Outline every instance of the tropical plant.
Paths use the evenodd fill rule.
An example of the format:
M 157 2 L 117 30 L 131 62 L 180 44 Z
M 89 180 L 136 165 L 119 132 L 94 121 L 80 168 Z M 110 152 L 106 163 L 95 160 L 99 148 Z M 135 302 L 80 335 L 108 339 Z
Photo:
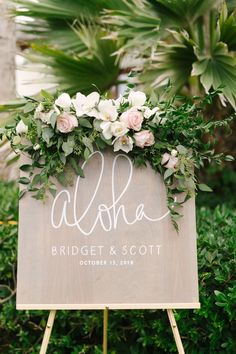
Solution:
M 137 6 L 135 1 L 129 1 L 129 10 L 108 10 L 103 20 L 115 29 L 118 38 L 124 40 L 123 51 L 135 50 L 142 63 L 140 80 L 147 87 L 159 87 L 169 79 L 172 83 L 174 92 L 184 89 L 193 94 L 207 93 L 211 88 L 216 89 L 221 86 L 223 95 L 221 95 L 222 101 L 226 98 L 236 109 L 236 87 L 235 83 L 236 77 L 236 12 L 231 10 L 235 2 L 231 1 L 227 7 L 227 2 L 211 0 L 172 0 L 168 1 L 160 0 L 143 1 L 144 9 L 149 9 L 152 13 L 148 18 L 143 19 L 143 23 L 153 23 L 153 12 L 160 21 L 160 27 L 157 31 L 155 24 L 151 28 L 139 27 L 142 31 L 140 35 L 134 37 L 131 42 L 128 35 L 132 30 L 134 34 L 133 21 L 136 16 L 135 10 Z M 145 51 L 137 49 L 145 47 Z
M 38 63 L 45 63 L 49 72 L 54 75 L 54 80 L 73 93 L 75 85 L 77 90 L 88 92 L 88 88 L 95 83 L 103 92 L 118 83 L 117 77 L 126 65 L 131 68 L 137 65 L 140 71 L 139 82 L 145 85 L 147 90 L 158 88 L 168 80 L 172 82 L 173 89 L 172 93 L 184 89 L 184 93 L 199 94 L 207 93 L 212 88 L 216 90 L 220 85 L 222 93 L 221 98 L 223 103 L 226 98 L 235 109 L 236 105 L 236 64 L 235 60 L 236 44 L 236 14 L 234 10 L 236 1 L 206 0 L 136 0 L 109 1 L 97 0 L 92 2 L 80 1 L 44 0 L 37 2 L 30 0 L 19 0 L 14 2 L 18 5 L 15 14 L 17 18 L 23 14 L 36 20 L 25 24 L 25 31 L 37 37 L 29 40 L 33 50 L 34 55 L 30 55 L 28 59 Z M 135 61 L 123 60 L 135 56 Z M 45 46 L 40 45 L 43 37 Z M 116 57 L 110 57 L 115 52 Z M 105 37 L 107 41 L 101 40 Z

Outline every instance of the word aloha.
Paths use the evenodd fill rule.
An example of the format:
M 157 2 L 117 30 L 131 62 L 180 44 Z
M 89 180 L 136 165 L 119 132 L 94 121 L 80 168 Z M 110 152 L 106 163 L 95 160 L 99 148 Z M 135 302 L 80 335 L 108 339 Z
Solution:
M 53 202 L 51 213 L 51 223 L 53 228 L 57 229 L 61 227 L 63 223 L 69 227 L 77 227 L 82 234 L 86 236 L 91 235 L 95 230 L 98 225 L 100 225 L 104 231 L 108 232 L 117 229 L 121 217 L 127 225 L 132 225 L 144 219 L 153 222 L 158 222 L 167 217 L 170 211 L 167 211 L 164 215 L 152 218 L 146 214 L 144 203 L 137 204 L 135 214 L 132 220 L 128 220 L 125 206 L 122 202 L 122 198 L 126 193 L 132 181 L 133 171 L 133 163 L 127 155 L 120 154 L 114 157 L 112 168 L 111 180 L 112 196 L 112 202 L 110 206 L 102 203 L 98 205 L 95 217 L 90 229 L 86 230 L 81 226 L 82 221 L 85 220 L 88 213 L 96 197 L 103 178 L 105 165 L 103 153 L 97 151 L 90 155 L 89 161 L 90 160 L 98 156 L 101 162 L 100 167 L 100 172 L 97 183 L 94 187 L 94 191 L 91 199 L 82 215 L 79 215 L 79 208 L 78 203 L 80 192 L 80 176 L 77 178 L 74 195 L 72 197 L 69 191 L 64 189 L 58 193 Z M 120 158 L 124 158 L 128 161 L 129 169 L 127 182 L 120 194 L 116 196 L 115 183 L 115 172 L 118 167 L 118 162 Z M 56 221 L 55 213 L 61 200 L 64 200 L 61 212 L 60 213 L 60 217 Z M 71 203 L 73 204 L 73 222 L 68 221 L 69 210 L 68 210 Z M 82 164 L 82 168 L 86 167 L 87 161 Z

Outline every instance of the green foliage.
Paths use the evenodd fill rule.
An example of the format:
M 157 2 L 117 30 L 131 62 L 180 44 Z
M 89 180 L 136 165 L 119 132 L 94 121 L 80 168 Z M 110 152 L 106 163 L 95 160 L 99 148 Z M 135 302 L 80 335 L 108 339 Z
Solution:
M 234 352 L 236 344 L 235 335 L 235 324 L 236 312 L 235 308 L 236 292 L 235 267 L 235 253 L 236 211 L 230 207 L 224 206 L 216 207 L 213 211 L 205 205 L 197 212 L 198 246 L 199 278 L 201 310 L 182 310 L 176 311 L 176 317 L 186 352 L 191 354 L 214 353 L 230 354 Z M 23 353 L 38 353 L 48 315 L 48 311 L 15 311 L 15 297 L 9 289 L 14 291 L 15 287 L 17 227 L 13 225 L 3 224 L 0 228 L 0 242 L 1 246 L 0 259 L 0 298 L 12 297 L 1 305 L 0 320 L 1 337 L 0 342 L 0 352 L 4 354 Z M 135 354 L 166 353 L 176 352 L 175 346 L 166 313 L 160 310 L 132 311 L 110 311 L 109 318 L 109 353 L 118 354 Z M 48 353 L 58 354 L 65 353 L 76 354 L 81 353 L 94 354 L 101 354 L 103 311 L 58 311 L 49 347 Z M 17 220 L 17 188 L 14 184 L 0 182 L 0 218 L 6 221 L 10 219 Z
M 60 90 L 64 90 L 73 94 L 80 91 L 86 94 L 90 93 L 95 86 L 99 91 L 104 92 L 116 83 L 119 72 L 118 62 L 112 54 L 117 50 L 117 46 L 115 42 L 111 40 L 103 40 L 102 37 L 105 32 L 98 32 L 96 28 L 91 28 L 85 37 L 90 37 L 90 41 L 96 41 L 96 43 L 85 42 L 83 46 L 83 51 L 72 55 L 64 50 L 60 50 L 55 47 L 43 46 L 39 44 L 32 44 L 33 52 L 25 56 L 33 63 L 38 63 L 45 64 L 44 72 L 48 75 L 45 81 L 54 82 L 55 80 L 52 76 L 56 78 L 56 82 L 60 86 L 56 87 Z M 78 30 L 76 36 L 78 37 L 80 33 Z
M 142 3 L 142 8 L 141 12 L 145 13 L 145 17 L 139 17 L 139 35 L 130 39 L 132 33 L 136 33 L 137 27 L 135 22 L 136 12 L 141 5 L 133 1 L 128 11 L 122 11 L 116 10 L 110 11 L 108 16 L 105 16 L 104 21 L 109 23 L 116 33 L 117 37 L 123 41 L 122 47 L 124 52 L 136 50 L 136 56 L 142 64 L 139 77 L 140 81 L 144 84 L 147 90 L 154 87 L 159 88 L 169 79 L 173 86 L 172 94 L 184 88 L 186 92 L 207 93 L 211 88 L 215 90 L 221 85 L 223 95 L 235 109 L 236 105 L 236 90 L 235 83 L 236 75 L 235 52 L 235 30 L 236 20 L 235 13 L 228 7 L 226 2 L 211 0 L 168 0 L 150 0 Z M 137 52 L 138 47 L 146 50 Z M 144 25 L 149 22 L 150 28 Z M 156 23 L 153 21 L 156 16 Z M 130 19 L 128 23 L 126 18 Z
M 46 199 L 48 191 L 55 195 L 57 189 L 51 177 L 55 177 L 65 185 L 72 184 L 73 180 L 71 170 L 78 171 L 75 167 L 75 161 L 83 160 L 87 161 L 94 149 L 99 150 L 109 146 L 111 141 L 114 152 L 121 150 L 128 154 L 138 166 L 145 165 L 148 161 L 152 168 L 162 175 L 167 189 L 167 203 L 174 227 L 178 230 L 178 220 L 181 215 L 178 210 L 181 205 L 191 197 L 195 196 L 197 190 L 212 191 L 207 185 L 198 183 L 195 171 L 204 166 L 206 161 L 219 163 L 226 158 L 232 160 L 232 156 L 225 157 L 222 153 L 216 154 L 210 141 L 206 144 L 203 138 L 206 133 L 213 139 L 215 129 L 219 127 L 228 127 L 229 123 L 233 117 L 224 120 L 204 122 L 203 110 L 207 104 L 212 101 L 218 92 L 213 92 L 201 100 L 195 97 L 192 101 L 179 96 L 177 105 L 175 96 L 169 100 L 163 101 L 154 96 L 147 100 L 145 93 L 138 91 L 133 91 L 128 88 L 122 97 L 117 100 L 109 100 L 95 92 L 85 97 L 78 92 L 73 100 L 65 91 L 55 99 L 49 92 L 42 91 L 42 99 L 39 101 L 29 98 L 27 103 L 17 115 L 15 125 L 6 126 L 6 128 L 0 135 L 9 140 L 14 151 L 27 154 L 30 159 L 31 168 L 22 169 L 27 175 L 20 178 L 19 183 L 24 185 L 24 191 L 33 192 L 33 197 L 37 199 Z M 127 114 L 134 114 L 134 109 L 140 121 L 140 127 L 135 127 L 122 120 Z M 95 101 L 91 101 L 89 108 L 76 109 L 77 105 L 81 105 L 82 99 L 89 102 L 91 97 L 97 97 Z M 140 98 L 140 94 L 144 102 L 138 107 L 132 104 L 132 97 Z M 139 134 L 152 138 L 148 143 L 145 137 L 143 145 L 138 143 Z M 176 195 L 184 192 L 185 197 L 183 201 L 177 200 Z M 60 126 L 61 122 L 66 125 L 65 131 Z M 102 108 L 105 104 L 106 108 L 105 117 Z M 67 102 L 64 102 L 63 97 L 67 97 Z M 119 126 L 119 134 L 115 131 Z M 101 146 L 101 140 L 106 144 Z M 59 103 L 62 98 L 64 104 Z M 108 121 L 104 127 L 104 120 Z M 108 123 L 108 136 L 106 129 Z
M 207 184 L 213 191 L 210 195 L 205 193 L 199 193 L 197 197 L 197 204 L 199 207 L 202 206 L 207 205 L 211 208 L 215 208 L 217 205 L 221 205 L 225 203 L 232 208 L 236 209 L 236 197 L 235 199 L 236 191 L 236 173 L 233 169 L 233 166 L 225 166 L 223 165 L 221 166 L 213 164 L 207 168 L 204 172 L 204 176 L 204 180 Z M 203 179 L 203 176 L 199 175 L 199 180 Z
M 28 59 L 33 63 L 45 63 L 49 81 L 54 81 L 70 91 L 79 90 L 86 93 L 91 90 L 92 76 L 94 76 L 94 83 L 102 91 L 116 85 L 118 73 L 125 69 L 135 67 L 137 62 L 140 73 L 137 78 L 145 87 L 147 91 L 160 88 L 167 80 L 171 80 L 172 88 L 170 94 L 178 92 L 191 93 L 204 95 L 211 89 L 216 90 L 220 86 L 222 90 L 221 101 L 227 99 L 235 109 L 236 91 L 235 85 L 236 75 L 235 53 L 236 49 L 236 14 L 234 1 L 206 0 L 149 0 L 131 1 L 121 0 L 68 1 L 44 0 L 37 2 L 30 0 L 14 0 L 18 6 L 15 15 L 23 27 L 24 31 L 32 35 L 28 41 L 31 49 Z M 99 65 L 97 61 L 97 56 L 101 38 L 103 38 L 103 47 L 109 46 L 109 41 L 116 41 L 116 45 L 107 50 Z M 22 15 L 38 21 L 30 21 L 26 23 L 22 19 Z M 84 61 L 89 57 L 91 73 Z M 98 30 L 101 36 L 93 35 Z M 41 44 L 43 39 L 44 48 Z

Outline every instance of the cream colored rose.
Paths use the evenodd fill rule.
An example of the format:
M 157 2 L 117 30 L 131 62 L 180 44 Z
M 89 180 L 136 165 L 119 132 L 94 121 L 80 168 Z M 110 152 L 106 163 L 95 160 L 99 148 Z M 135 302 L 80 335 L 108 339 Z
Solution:
M 118 137 L 125 135 L 128 131 L 127 124 L 125 122 L 121 122 L 118 121 L 111 123 L 111 132 L 113 136 Z
M 126 135 L 125 135 L 116 139 L 114 143 L 114 152 L 121 150 L 127 153 L 133 149 L 133 142 L 132 138 Z
M 155 141 L 154 142 L 154 137 L 153 133 L 148 130 L 143 130 L 139 132 L 134 134 L 134 137 L 136 146 L 141 147 L 139 148 L 144 148 L 144 147 L 153 145 Z
M 68 133 L 74 130 L 74 128 L 78 126 L 78 121 L 76 117 L 72 115 L 65 112 L 64 113 L 58 116 L 57 121 L 57 129 L 62 133 Z
M 71 99 L 68 93 L 63 93 L 56 99 L 55 104 L 56 105 L 62 108 L 69 108 L 71 105 Z
M 118 114 L 117 109 L 112 100 L 101 100 L 98 105 L 98 114 L 96 117 L 104 121 L 115 121 L 117 118 Z
M 143 116 L 141 112 L 134 108 L 132 108 L 123 113 L 122 114 L 120 118 L 120 121 L 124 122 L 127 124 L 128 128 L 138 131 L 141 129 L 143 120 Z
M 146 101 L 146 97 L 145 93 L 144 93 L 140 91 L 130 91 L 129 95 L 128 96 L 128 100 L 131 106 L 143 106 Z

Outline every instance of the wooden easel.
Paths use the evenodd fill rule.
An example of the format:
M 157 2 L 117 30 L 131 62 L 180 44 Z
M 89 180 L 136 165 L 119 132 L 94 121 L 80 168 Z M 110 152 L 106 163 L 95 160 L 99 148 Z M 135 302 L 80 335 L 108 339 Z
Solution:
M 172 331 L 175 341 L 178 352 L 178 354 L 185 354 L 184 348 L 182 342 L 177 325 L 174 315 L 173 310 L 171 309 L 167 309 L 167 312 Z M 43 339 L 40 351 L 40 354 L 46 354 L 54 322 L 56 313 L 56 310 L 51 310 L 49 314 L 49 315 Z M 107 354 L 108 353 L 107 349 L 108 337 L 108 308 L 107 306 L 104 310 L 103 319 L 103 354 Z

